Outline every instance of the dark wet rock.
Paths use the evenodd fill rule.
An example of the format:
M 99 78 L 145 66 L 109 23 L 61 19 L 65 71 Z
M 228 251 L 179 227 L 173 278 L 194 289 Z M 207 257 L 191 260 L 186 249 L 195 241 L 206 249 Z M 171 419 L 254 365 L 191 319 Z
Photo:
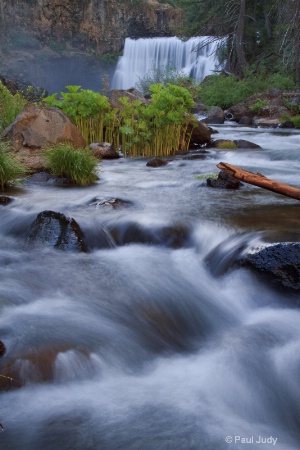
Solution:
M 95 143 L 91 143 L 90 146 L 89 146 L 92 152 L 93 156 L 94 156 L 98 159 L 117 159 L 121 156 L 117 153 L 112 144 L 105 142 L 97 142 Z
M 244 149 L 261 149 L 261 147 L 259 145 L 249 141 L 245 140 L 236 140 L 232 141 L 234 142 L 237 147 L 237 148 Z
M 199 121 L 198 121 L 194 127 L 191 123 L 188 127 L 187 132 L 187 133 L 191 133 L 190 146 L 191 149 L 194 145 L 203 145 L 208 144 L 211 140 L 212 131 L 211 130 L 206 124 Z
M 66 251 L 87 251 L 86 245 L 85 245 L 83 233 L 77 222 L 72 218 L 66 216 L 58 212 L 50 211 L 44 211 L 40 213 L 32 224 L 29 231 L 28 238 L 29 242 L 45 244 L 46 246 Z
M 223 110 L 219 107 L 218 108 L 217 106 L 210 109 L 207 114 L 207 117 L 201 121 L 208 124 L 223 124 L 225 120 L 225 114 Z
M 160 158 L 154 158 L 150 160 L 146 163 L 146 166 L 151 167 L 159 167 L 164 166 L 169 162 L 165 160 Z
M 195 105 L 191 112 L 194 114 L 198 114 L 204 112 L 206 112 L 208 109 L 206 105 L 202 103 L 195 103 Z
M 0 80 L 3 85 L 7 87 L 7 88 L 14 96 L 19 91 L 24 97 L 30 101 L 37 102 L 41 100 L 48 95 L 48 92 L 44 89 L 40 87 L 37 87 L 26 81 L 15 79 L 9 79 L 4 77 L 0 75 Z
M 242 116 L 238 123 L 241 125 L 247 126 L 251 126 L 252 124 L 252 118 L 251 118 L 247 116 L 243 116 L 243 118 Z
M 6 350 L 6 348 L 3 342 L 1 340 L 0 342 L 0 356 L 3 356 L 5 354 Z
M 256 252 L 247 255 L 242 262 L 242 265 L 252 268 L 263 276 L 268 280 L 280 286 L 294 290 L 300 290 L 300 243 L 283 242 L 270 245 Z
M 280 124 L 279 127 L 280 128 L 287 129 L 291 129 L 295 128 L 295 124 L 290 120 L 286 120 L 286 121 Z
M 108 197 L 103 199 L 99 199 L 96 197 L 88 204 L 97 208 L 99 207 L 106 206 L 110 206 L 114 208 L 127 207 L 132 205 L 132 202 L 118 198 L 116 198 Z
M 208 153 L 207 150 L 206 152 L 198 153 L 191 153 L 187 155 L 182 158 L 184 160 L 201 160 L 205 159 Z
M 13 200 L 13 198 L 8 196 L 2 195 L 0 195 L 0 205 L 6 205 L 12 202 Z
M 207 181 L 207 186 L 215 188 L 224 189 L 237 189 L 243 184 L 238 180 L 236 179 L 232 176 L 223 171 L 220 171 L 217 179 L 209 178 L 205 181 Z
M 70 180 L 66 178 L 60 178 L 46 172 L 38 172 L 29 177 L 25 180 L 27 184 L 55 184 L 59 185 L 66 184 L 70 184 Z
M 128 244 L 137 243 L 152 245 L 159 245 L 175 249 L 191 246 L 191 232 L 190 227 L 185 224 L 177 223 L 171 225 L 146 227 L 138 223 L 129 221 L 127 222 L 119 223 L 108 226 L 108 230 L 115 242 L 119 246 Z

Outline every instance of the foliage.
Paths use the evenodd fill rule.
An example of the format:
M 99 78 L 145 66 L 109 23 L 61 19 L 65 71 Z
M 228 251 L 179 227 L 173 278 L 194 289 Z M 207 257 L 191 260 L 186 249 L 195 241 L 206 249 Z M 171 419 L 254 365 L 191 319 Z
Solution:
M 98 179 L 96 172 L 97 159 L 93 157 L 88 149 L 75 149 L 71 144 L 65 143 L 60 143 L 45 152 L 45 157 L 51 171 L 54 175 L 68 178 L 70 181 L 79 186 L 86 186 L 91 184 Z
M 52 106 L 60 108 L 76 125 L 80 130 L 84 138 L 88 142 L 104 142 L 104 136 L 103 132 L 104 126 L 104 114 L 111 109 L 110 105 L 106 96 L 94 91 L 81 89 L 80 86 L 71 85 L 66 86 L 67 92 L 60 92 L 61 99 L 57 99 L 57 94 L 55 93 L 45 98 L 44 101 Z
M 119 102 L 123 105 L 120 109 L 111 107 L 106 97 L 90 90 L 81 90 L 80 86 L 67 86 L 67 92 L 61 92 L 62 99 L 58 99 L 56 93 L 44 99 L 50 105 L 61 108 L 78 126 L 87 142 L 111 142 L 117 150 L 122 144 L 122 149 L 125 155 L 134 156 L 158 156 L 172 154 L 180 149 L 184 150 L 188 148 L 191 132 L 187 132 L 189 124 L 196 119 L 188 112 L 193 108 L 194 104 L 193 98 L 188 89 L 167 83 L 165 88 L 161 82 L 148 87 L 151 94 L 151 104 L 143 104 L 140 100 L 130 101 L 128 97 L 119 98 Z
M 169 83 L 172 84 L 178 84 L 178 79 L 184 78 L 184 73 L 174 67 L 170 66 L 162 66 L 156 67 L 153 62 L 152 66 L 147 73 L 143 78 L 139 77 L 135 85 L 136 89 L 140 91 L 144 96 L 150 96 L 151 92 L 149 87 L 154 84 L 161 83 L 165 86 Z
M 11 94 L 9 90 L 0 82 L 0 135 L 4 129 L 14 121 L 16 117 L 24 107 L 27 101 L 20 93 L 16 93 L 15 95 Z
M 217 179 L 218 177 L 218 173 L 213 173 L 211 174 L 205 174 L 197 175 L 196 178 L 202 180 L 206 180 L 204 179 L 210 178 Z
M 237 147 L 237 145 L 232 141 L 221 141 L 223 142 L 218 142 L 216 147 L 219 149 L 236 149 Z
M 292 117 L 288 120 L 291 120 L 297 128 L 300 127 L 300 115 L 297 115 Z
M 268 100 L 264 99 L 257 99 L 250 107 L 249 105 L 249 110 L 255 113 L 258 113 L 263 109 L 268 106 L 269 103 Z
M 201 84 L 202 89 L 200 95 L 200 100 L 209 107 L 218 106 L 225 109 L 235 104 L 242 102 L 247 98 L 255 94 L 258 94 L 274 88 L 285 90 L 287 90 L 295 88 L 295 84 L 291 78 L 277 74 L 270 76 L 264 73 L 256 75 L 256 76 L 248 72 L 244 79 L 240 80 L 232 75 L 228 76 L 224 75 L 214 75 L 207 77 Z
M 16 179 L 24 175 L 26 171 L 24 167 L 14 159 L 13 155 L 9 152 L 10 148 L 10 145 L 4 142 L 0 142 L 0 186 L 3 191 L 5 186 L 6 186 Z

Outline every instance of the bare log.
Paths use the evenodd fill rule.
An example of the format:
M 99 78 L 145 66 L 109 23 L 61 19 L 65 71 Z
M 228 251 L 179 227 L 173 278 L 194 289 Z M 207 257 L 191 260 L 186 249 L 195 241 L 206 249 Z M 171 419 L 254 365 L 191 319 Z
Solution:
M 221 162 L 216 166 L 223 171 L 231 175 L 238 180 L 281 194 L 295 199 L 300 200 L 300 189 L 289 185 L 278 182 L 268 178 L 258 173 L 256 174 L 252 172 L 244 170 L 236 166 Z

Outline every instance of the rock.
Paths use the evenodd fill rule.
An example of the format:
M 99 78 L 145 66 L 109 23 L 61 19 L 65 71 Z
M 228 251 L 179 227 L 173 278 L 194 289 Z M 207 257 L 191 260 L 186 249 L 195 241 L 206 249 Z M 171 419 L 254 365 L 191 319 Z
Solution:
M 206 105 L 202 103 L 195 103 L 195 105 L 191 112 L 194 114 L 197 114 L 202 113 L 207 111 L 208 109 Z
M 110 206 L 114 208 L 118 208 L 122 206 L 124 207 L 131 206 L 132 204 L 132 202 L 118 198 L 113 198 L 107 197 L 109 198 L 101 199 L 103 200 L 96 198 L 92 199 L 90 203 L 89 204 L 90 206 L 94 206 L 97 208 L 103 206 Z
M 3 342 L 1 340 L 0 342 L 0 356 L 3 356 L 5 354 L 6 350 L 6 348 Z
M 30 82 L 13 79 L 8 79 L 0 75 L 0 81 L 14 96 L 19 91 L 24 97 L 30 101 L 38 102 L 48 95 L 48 93 L 45 89 L 38 87 L 33 86 Z
M 252 119 L 256 116 L 262 117 L 266 117 L 272 119 L 279 118 L 284 114 L 289 114 L 289 111 L 284 106 L 284 99 L 282 93 L 279 89 L 274 89 L 264 93 L 252 96 L 248 98 L 243 102 L 233 106 L 229 108 L 227 112 L 232 114 L 235 120 L 239 123 L 242 118 L 248 117 L 246 118 Z M 261 102 L 262 106 L 259 111 L 254 107 Z
M 237 148 L 244 149 L 261 149 L 261 147 L 259 145 L 246 140 L 235 140 L 232 142 L 234 142 L 237 147 Z
M 40 213 L 32 224 L 29 231 L 28 237 L 28 241 L 32 243 L 39 243 L 44 244 L 49 247 L 67 251 L 87 251 L 86 245 L 84 241 L 83 233 L 77 222 L 73 218 L 67 217 L 65 215 L 58 212 L 50 211 L 44 211 Z
M 252 122 L 255 127 L 260 127 L 277 128 L 281 122 L 281 120 L 278 116 L 278 118 L 271 118 L 267 117 L 263 118 L 258 117 L 254 117 Z
M 112 145 L 112 144 L 106 142 L 103 142 L 99 143 L 91 143 L 90 146 L 89 146 L 92 152 L 93 156 L 94 156 L 98 159 L 118 159 L 120 156 L 116 151 Z
M 295 128 L 295 124 L 290 120 L 286 120 L 285 122 L 279 124 L 279 128 L 288 129 L 293 129 Z
M 135 243 L 154 245 L 159 245 L 174 249 L 186 247 L 190 245 L 190 228 L 186 224 L 180 223 L 176 223 L 171 225 L 147 227 L 141 224 L 131 221 L 119 223 L 110 225 L 107 227 L 112 237 L 117 245 L 123 245 Z
M 300 243 L 283 242 L 270 245 L 254 253 L 248 254 L 243 261 L 242 265 L 249 267 L 260 273 L 273 283 L 280 286 L 294 290 L 300 290 Z
M 209 146 L 209 147 L 218 148 L 222 150 L 225 149 L 236 149 L 237 147 L 233 140 L 225 139 L 217 139 L 212 141 L 211 142 Z
M 157 167 L 164 166 L 169 162 L 160 158 L 154 158 L 150 160 L 146 163 L 146 166 L 151 167 Z
M 241 125 L 247 126 L 251 126 L 252 124 L 252 118 L 251 118 L 247 116 L 243 116 L 239 121 L 238 123 Z
M 119 99 L 123 97 L 127 97 L 131 103 L 132 102 L 136 100 L 140 101 L 144 104 L 148 104 L 149 102 L 139 91 L 133 88 L 129 88 L 131 89 L 123 90 L 112 90 L 107 93 L 107 95 L 109 102 L 113 109 L 114 108 L 122 109 L 125 107 L 119 101 Z
M 25 179 L 25 183 L 28 184 L 55 184 L 59 185 L 66 184 L 70 184 L 70 180 L 66 178 L 60 178 L 46 172 L 39 172 Z
M 237 189 L 242 185 L 240 181 L 235 179 L 234 177 L 230 175 L 223 171 L 220 171 L 217 179 L 209 178 L 207 178 L 207 186 L 215 188 L 224 189 Z
M 62 142 L 68 142 L 77 148 L 85 148 L 85 142 L 79 130 L 60 109 L 48 107 L 38 107 L 33 104 L 27 104 L 11 125 L 5 129 L 1 137 L 2 139 L 11 141 L 14 148 L 17 152 L 17 159 L 34 171 L 44 170 L 45 166 L 44 158 L 40 154 L 40 149 Z
M 201 121 L 208 124 L 223 124 L 225 120 L 225 114 L 223 110 L 219 107 L 218 108 L 217 106 L 210 109 L 207 114 L 207 117 Z
M 8 196 L 2 195 L 0 195 L 0 205 L 6 205 L 12 202 L 13 200 L 13 198 Z
M 190 146 L 191 149 L 194 145 L 202 145 L 210 143 L 211 139 L 212 132 L 206 124 L 199 121 L 198 121 L 195 127 L 191 124 L 188 126 L 187 133 L 191 133 Z

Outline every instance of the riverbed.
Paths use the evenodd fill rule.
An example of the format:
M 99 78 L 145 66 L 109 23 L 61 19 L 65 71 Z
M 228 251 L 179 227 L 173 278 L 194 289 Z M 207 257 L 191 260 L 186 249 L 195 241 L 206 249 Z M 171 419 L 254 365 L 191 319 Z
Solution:
M 299 241 L 300 205 L 298 201 L 246 184 L 236 191 L 211 189 L 198 175 L 217 173 L 216 164 L 222 161 L 265 175 L 278 181 L 300 187 L 300 132 L 244 128 L 227 125 L 216 127 L 220 139 L 247 139 L 260 145 L 263 149 L 239 150 L 210 150 L 200 159 L 171 158 L 165 167 L 149 168 L 144 160 L 120 159 L 99 164 L 99 181 L 86 189 L 28 184 L 10 190 L 15 201 L 0 208 L 0 309 L 0 339 L 8 349 L 1 359 L 2 371 L 8 365 L 19 375 L 21 387 L 0 393 L 0 421 L 4 428 L 0 433 L 0 450 L 217 450 L 258 449 L 295 450 L 300 447 L 300 399 L 299 384 L 300 362 L 300 315 L 297 305 L 298 297 L 278 290 L 244 268 L 227 267 L 217 275 L 207 264 L 207 258 L 217 248 L 222 262 L 242 248 L 246 252 L 265 242 Z M 74 218 L 83 229 L 89 248 L 87 253 L 64 252 L 27 242 L 28 231 L 37 214 L 45 210 L 57 211 Z M 108 201 L 112 198 L 121 199 L 117 206 Z M 109 232 L 117 229 L 117 237 Z

